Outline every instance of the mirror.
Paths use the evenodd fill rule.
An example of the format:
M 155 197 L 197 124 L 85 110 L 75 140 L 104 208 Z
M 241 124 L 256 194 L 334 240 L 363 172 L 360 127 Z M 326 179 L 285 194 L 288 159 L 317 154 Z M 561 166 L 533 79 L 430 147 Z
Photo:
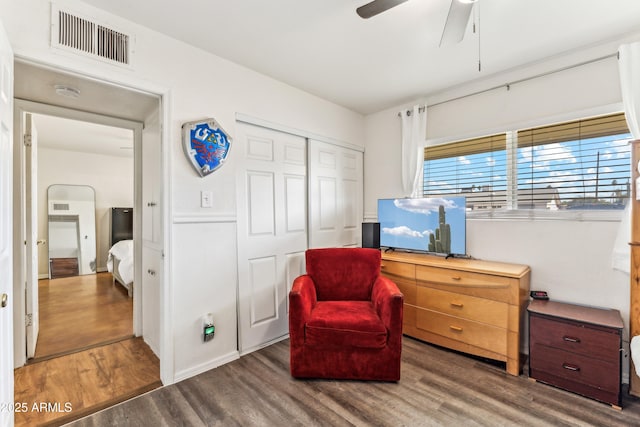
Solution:
M 96 272 L 96 231 L 95 208 L 95 191 L 91 186 L 54 184 L 48 187 L 47 193 L 49 257 L 49 279 L 80 275 L 92 274 Z

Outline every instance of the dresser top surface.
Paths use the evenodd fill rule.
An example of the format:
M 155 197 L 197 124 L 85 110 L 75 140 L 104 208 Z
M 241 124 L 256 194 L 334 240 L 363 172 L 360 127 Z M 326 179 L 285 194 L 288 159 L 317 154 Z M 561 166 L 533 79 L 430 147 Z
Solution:
M 545 300 L 532 300 L 527 309 L 531 313 L 556 317 L 597 325 L 605 326 L 610 328 L 623 329 L 624 325 L 619 311 L 614 309 L 601 308 L 578 305 Z
M 398 252 L 382 252 L 382 260 L 401 262 L 434 267 L 468 271 L 473 272 L 489 274 L 496 274 L 510 277 L 519 278 L 525 276 L 530 270 L 529 266 L 525 265 L 463 258 L 450 258 L 420 253 Z

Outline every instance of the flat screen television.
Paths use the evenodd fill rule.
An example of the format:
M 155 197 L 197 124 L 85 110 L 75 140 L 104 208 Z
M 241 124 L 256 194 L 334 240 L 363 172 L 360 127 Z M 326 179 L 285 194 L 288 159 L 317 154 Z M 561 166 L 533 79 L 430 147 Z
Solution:
M 378 199 L 378 221 L 380 225 L 380 246 L 385 248 L 409 251 L 416 251 L 453 256 L 466 256 L 466 201 L 465 197 L 429 197 L 419 198 Z

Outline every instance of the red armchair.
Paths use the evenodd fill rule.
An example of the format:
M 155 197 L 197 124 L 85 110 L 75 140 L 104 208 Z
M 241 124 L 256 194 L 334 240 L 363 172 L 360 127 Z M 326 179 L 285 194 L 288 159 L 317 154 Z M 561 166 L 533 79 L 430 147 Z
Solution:
M 332 248 L 328 249 L 311 249 L 306 252 L 306 274 L 295 279 L 289 298 L 290 368 L 292 377 L 396 381 L 400 380 L 400 366 L 402 339 L 403 296 L 394 282 L 380 275 L 381 256 L 379 250 L 356 248 Z

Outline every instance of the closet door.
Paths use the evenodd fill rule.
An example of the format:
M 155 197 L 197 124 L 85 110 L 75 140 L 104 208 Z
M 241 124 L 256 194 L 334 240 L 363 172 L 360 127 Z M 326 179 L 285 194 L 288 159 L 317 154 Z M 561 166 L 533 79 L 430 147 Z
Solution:
M 304 254 L 307 247 L 307 207 L 306 140 L 302 137 L 240 122 L 237 128 L 238 137 L 234 148 L 239 162 L 237 181 L 238 286 L 239 340 L 240 353 L 245 354 L 288 336 L 288 296 L 293 280 L 305 271 Z
M 363 218 L 363 154 L 359 151 L 315 140 L 309 140 L 309 231 L 309 248 L 332 247 L 358 247 L 361 243 L 361 225 Z

